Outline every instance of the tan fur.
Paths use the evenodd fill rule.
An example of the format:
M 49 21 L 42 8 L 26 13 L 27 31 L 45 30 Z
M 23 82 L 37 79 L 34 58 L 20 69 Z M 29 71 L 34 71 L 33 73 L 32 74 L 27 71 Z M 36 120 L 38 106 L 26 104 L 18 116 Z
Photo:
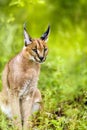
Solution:
M 40 70 L 40 63 L 39 65 L 40 60 L 36 53 L 33 50 L 31 50 L 36 48 L 39 55 L 40 57 L 44 56 L 43 61 L 45 61 L 47 54 L 48 50 L 44 51 L 45 47 L 47 50 L 47 46 L 44 40 L 38 39 L 33 39 L 31 45 L 30 43 L 27 47 L 26 45 L 21 52 L 7 63 L 3 72 L 2 80 L 3 86 L 2 92 L 0 94 L 0 106 L 2 110 L 8 117 L 13 119 L 13 121 L 16 125 L 18 128 L 18 130 L 29 130 L 29 121 L 28 123 L 29 117 L 33 112 L 41 108 L 40 103 L 42 99 L 41 98 L 41 94 L 38 88 L 37 87 L 38 78 Z M 23 120 L 23 124 L 22 126 L 22 122 Z

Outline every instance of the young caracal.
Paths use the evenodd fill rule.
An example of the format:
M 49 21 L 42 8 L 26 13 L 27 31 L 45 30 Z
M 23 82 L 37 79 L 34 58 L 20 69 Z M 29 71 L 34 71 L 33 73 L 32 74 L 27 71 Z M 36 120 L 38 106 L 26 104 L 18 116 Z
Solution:
M 2 79 L 3 88 L 0 94 L 0 108 L 8 117 L 12 119 L 14 123 L 18 128 L 18 130 L 29 130 L 29 118 L 33 112 L 34 112 L 40 109 L 41 107 L 40 103 L 41 101 L 41 94 L 38 88 L 37 89 L 38 78 L 40 70 L 40 63 L 44 62 L 46 59 L 48 52 L 48 48 L 46 42 L 49 34 L 50 28 L 50 26 L 49 25 L 47 31 L 39 38 L 33 39 L 28 35 L 25 25 L 24 27 L 24 41 L 25 45 L 20 53 L 17 55 L 7 63 L 3 72 Z

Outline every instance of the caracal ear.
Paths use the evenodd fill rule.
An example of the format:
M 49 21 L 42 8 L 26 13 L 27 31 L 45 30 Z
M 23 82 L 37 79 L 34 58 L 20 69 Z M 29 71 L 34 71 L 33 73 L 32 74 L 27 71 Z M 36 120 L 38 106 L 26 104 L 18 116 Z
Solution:
M 50 25 L 49 25 L 46 31 L 40 38 L 42 40 L 47 41 L 48 39 L 48 38 L 50 31 Z
M 25 46 L 26 46 L 32 43 L 32 39 L 28 34 L 26 29 L 26 25 L 24 23 L 24 40 Z

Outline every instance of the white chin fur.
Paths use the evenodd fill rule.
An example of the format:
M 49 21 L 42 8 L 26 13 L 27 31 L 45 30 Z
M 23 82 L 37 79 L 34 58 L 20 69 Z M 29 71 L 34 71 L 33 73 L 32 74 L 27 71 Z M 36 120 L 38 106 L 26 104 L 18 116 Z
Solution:
M 35 61 L 34 57 L 33 56 L 29 56 L 29 59 L 33 61 Z

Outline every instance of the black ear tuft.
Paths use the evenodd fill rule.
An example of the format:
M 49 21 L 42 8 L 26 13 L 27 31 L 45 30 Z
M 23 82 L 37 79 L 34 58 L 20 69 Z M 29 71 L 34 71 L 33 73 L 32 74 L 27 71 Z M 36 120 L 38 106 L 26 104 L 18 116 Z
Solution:
M 47 40 L 48 38 L 48 36 L 50 32 L 50 25 L 49 25 L 46 31 L 40 38 L 43 40 Z
M 25 22 L 23 26 L 24 30 L 26 30 L 26 24 Z
M 26 24 L 24 24 L 23 28 L 24 26 L 24 40 L 25 46 L 29 45 L 30 43 L 31 45 L 32 39 L 28 34 L 26 28 Z

